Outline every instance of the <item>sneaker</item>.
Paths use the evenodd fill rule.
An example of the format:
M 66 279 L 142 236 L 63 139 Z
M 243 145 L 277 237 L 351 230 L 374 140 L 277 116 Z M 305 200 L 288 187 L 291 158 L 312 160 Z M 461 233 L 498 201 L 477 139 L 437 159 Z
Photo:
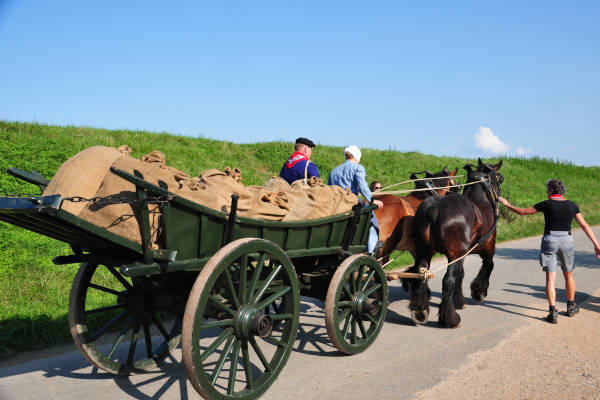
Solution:
M 568 306 L 567 309 L 567 316 L 572 317 L 577 313 L 579 312 L 579 308 L 577 304 L 572 305 L 574 306 Z
M 558 314 L 557 311 L 553 311 L 555 312 L 549 312 L 549 313 L 545 319 L 546 321 L 550 323 L 557 324 L 557 318 Z

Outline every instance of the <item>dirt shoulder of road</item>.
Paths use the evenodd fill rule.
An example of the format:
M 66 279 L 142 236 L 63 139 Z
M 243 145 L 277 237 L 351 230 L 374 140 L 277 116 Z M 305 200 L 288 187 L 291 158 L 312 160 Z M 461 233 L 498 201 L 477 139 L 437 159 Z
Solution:
M 565 316 L 565 304 L 558 304 L 559 312 L 558 324 L 554 325 L 544 321 L 542 317 L 519 329 L 515 333 L 492 349 L 475 353 L 469 356 L 468 362 L 446 379 L 430 389 L 417 393 L 416 398 L 420 400 L 438 399 L 442 398 L 446 400 L 474 398 L 499 399 L 540 399 L 557 398 L 598 399 L 600 395 L 600 290 L 580 304 L 580 312 L 572 318 Z

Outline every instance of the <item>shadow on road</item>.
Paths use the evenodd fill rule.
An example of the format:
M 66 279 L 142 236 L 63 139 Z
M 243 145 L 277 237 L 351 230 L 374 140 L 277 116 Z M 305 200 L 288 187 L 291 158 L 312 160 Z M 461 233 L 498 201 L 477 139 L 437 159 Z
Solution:
M 495 257 L 504 259 L 523 260 L 532 260 L 532 265 L 541 269 L 539 266 L 539 249 L 531 249 L 509 248 L 496 248 Z M 581 251 L 575 251 L 575 264 L 576 268 L 598 268 L 598 260 L 593 252 Z

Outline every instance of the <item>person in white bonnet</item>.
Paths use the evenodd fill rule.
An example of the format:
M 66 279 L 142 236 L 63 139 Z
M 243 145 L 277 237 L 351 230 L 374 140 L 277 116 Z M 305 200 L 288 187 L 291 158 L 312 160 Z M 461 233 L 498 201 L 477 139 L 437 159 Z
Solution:
M 383 203 L 379 200 L 374 200 L 366 180 L 366 172 L 364 166 L 359 164 L 362 155 L 360 150 L 356 145 L 351 145 L 344 149 L 346 160 L 344 163 L 334 168 L 331 173 L 328 180 L 328 185 L 336 185 L 344 188 L 348 188 L 356 195 L 360 194 L 364 197 L 366 202 L 376 204 L 379 208 L 383 208 Z M 378 241 L 378 224 L 374 215 L 373 218 L 373 226 L 371 227 L 367 251 L 372 254 Z

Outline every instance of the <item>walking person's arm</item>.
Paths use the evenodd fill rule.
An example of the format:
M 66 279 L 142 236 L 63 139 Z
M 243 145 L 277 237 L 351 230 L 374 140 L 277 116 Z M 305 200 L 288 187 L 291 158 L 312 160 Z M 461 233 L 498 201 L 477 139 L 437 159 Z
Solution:
M 591 241 L 593 243 L 595 252 L 598 258 L 600 258 L 600 245 L 597 240 L 595 235 L 581 213 L 575 214 L 575 218 L 583 230 Z
M 521 208 L 511 205 L 505 198 L 501 197 L 499 197 L 500 202 L 506 207 L 510 210 L 518 214 L 519 215 L 529 215 L 537 213 L 539 211 L 533 206 L 532 206 L 525 208 Z

